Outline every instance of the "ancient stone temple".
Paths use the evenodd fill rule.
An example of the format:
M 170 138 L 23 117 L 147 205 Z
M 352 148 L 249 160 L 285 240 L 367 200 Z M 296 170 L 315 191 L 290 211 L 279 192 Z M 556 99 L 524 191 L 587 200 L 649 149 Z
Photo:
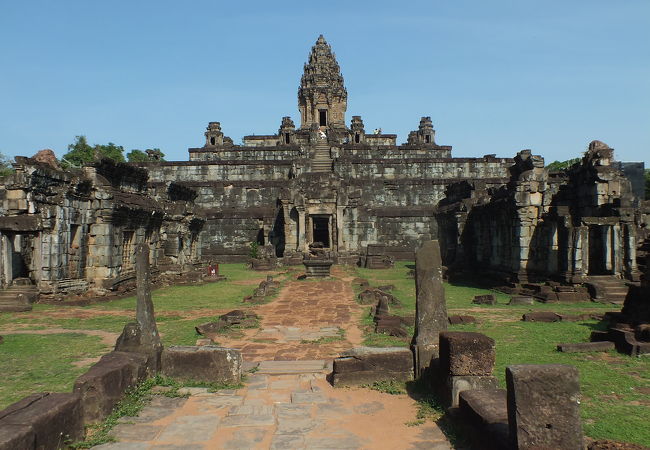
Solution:
M 416 130 L 409 134 L 406 144 L 397 145 L 397 135 L 366 131 L 361 116 L 353 116 L 346 126 L 347 93 L 337 60 L 328 43 L 320 36 L 310 52 L 298 90 L 299 128 L 290 117 L 282 117 L 277 134 L 244 136 L 242 145 L 236 145 L 223 132 L 220 122 L 210 122 L 205 133 L 205 143 L 201 148 L 189 148 L 189 162 L 172 162 L 146 166 L 152 179 L 164 182 L 178 182 L 198 192 L 196 203 L 206 210 L 206 223 L 201 234 L 203 253 L 206 257 L 227 261 L 247 259 L 250 241 L 272 246 L 277 257 L 294 258 L 308 251 L 310 245 L 324 246 L 335 254 L 338 262 L 357 262 L 364 259 L 370 246 L 372 252 L 400 259 L 412 259 L 415 248 L 423 241 L 437 238 L 438 227 L 434 212 L 437 204 L 445 195 L 446 186 L 452 182 L 467 179 L 492 180 L 504 184 L 514 160 L 490 155 L 480 158 L 451 158 L 451 147 L 436 144 L 431 117 L 422 117 Z
M 47 292 L 60 291 L 66 286 L 88 286 L 102 290 L 132 276 L 134 246 L 143 242 L 151 246 L 151 262 L 168 272 L 181 273 L 200 261 L 228 262 L 249 260 L 251 243 L 257 243 L 279 263 L 300 263 L 311 248 L 318 248 L 332 256 L 332 261 L 377 267 L 396 259 L 413 260 L 415 251 L 424 241 L 439 240 L 445 267 L 494 273 L 517 282 L 553 278 L 566 283 L 583 283 L 586 277 L 602 276 L 638 281 L 637 248 L 648 247 L 647 206 L 638 197 L 642 164 L 634 164 L 633 188 L 621 169 L 630 168 L 615 161 L 612 148 L 594 140 L 581 163 L 564 172 L 549 172 L 542 158 L 525 149 L 512 158 L 497 158 L 494 154 L 478 158 L 452 157 L 452 146 L 438 145 L 431 117 L 421 117 L 403 144 L 397 144 L 397 135 L 367 130 L 359 114 L 346 118 L 348 94 L 341 71 L 330 45 L 320 36 L 309 54 L 298 89 L 299 122 L 282 116 L 276 134 L 244 136 L 240 145 L 225 135 L 220 122 L 208 122 L 202 146 L 189 149 L 189 161 L 156 162 L 118 165 L 98 161 L 80 171 L 65 171 L 28 158 L 18 158 L 15 174 L 0 181 L 2 286 L 8 287 L 18 278 Z

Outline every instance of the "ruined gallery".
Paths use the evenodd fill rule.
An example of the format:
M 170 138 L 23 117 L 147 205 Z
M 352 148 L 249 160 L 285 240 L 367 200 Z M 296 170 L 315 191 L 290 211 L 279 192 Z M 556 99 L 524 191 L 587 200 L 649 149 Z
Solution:
M 187 273 L 210 262 L 248 261 L 252 241 L 260 245 L 260 255 L 277 264 L 299 264 L 312 247 L 325 248 L 336 262 L 382 268 L 396 259 L 413 259 L 415 250 L 424 240 L 439 239 L 444 263 L 450 270 L 478 270 L 495 275 L 512 285 L 550 279 L 568 286 L 599 278 L 602 282 L 639 281 L 638 252 L 646 246 L 648 205 L 643 203 L 643 163 L 618 163 L 611 148 L 599 140 L 589 143 L 581 162 L 564 171 L 548 171 L 542 158 L 525 149 L 508 158 L 489 155 L 479 158 L 453 157 L 451 146 L 437 144 L 431 117 L 421 117 L 416 129 L 399 145 L 397 135 L 365 129 L 361 116 L 346 117 L 348 95 L 338 63 L 329 45 L 321 35 L 311 50 L 298 89 L 299 122 L 282 116 L 277 134 L 244 136 L 241 146 L 225 135 L 219 122 L 208 123 L 203 146 L 189 149 L 189 161 L 124 164 L 103 160 L 79 169 L 63 170 L 42 152 L 31 158 L 16 157 L 15 172 L 0 181 L 1 287 L 37 291 L 43 294 L 109 290 L 134 277 L 133 247 L 140 243 L 149 243 L 152 262 L 158 273 Z

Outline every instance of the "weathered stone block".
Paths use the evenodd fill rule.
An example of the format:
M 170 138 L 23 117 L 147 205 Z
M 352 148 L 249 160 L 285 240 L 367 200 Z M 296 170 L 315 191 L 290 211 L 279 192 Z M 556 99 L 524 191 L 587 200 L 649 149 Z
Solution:
M 453 375 L 448 377 L 445 384 L 445 388 L 441 396 L 444 400 L 445 404 L 450 407 L 458 407 L 459 403 L 459 394 L 464 391 L 468 390 L 497 389 L 497 381 L 495 377 L 491 376 L 481 376 Z
M 482 389 L 480 390 L 465 390 L 459 393 L 459 409 L 462 416 L 468 424 L 474 428 L 474 442 L 477 448 L 496 449 L 508 448 L 509 440 L 509 434 L 506 389 Z
M 561 316 L 553 312 L 541 311 L 535 312 L 527 313 L 522 316 L 522 320 L 528 322 L 548 322 L 548 323 L 561 321 Z
M 458 324 L 464 324 L 477 323 L 477 321 L 475 317 L 467 315 L 449 315 L 448 318 L 449 323 L 453 325 Z
M 77 378 L 74 385 L 73 391 L 81 396 L 83 407 L 83 416 L 85 424 L 101 420 L 108 416 L 116 404 L 123 396 L 127 389 L 137 384 L 146 377 L 146 356 L 134 353 L 120 352 L 112 352 L 105 355 L 84 374 Z
M 84 433 L 81 402 L 79 394 L 55 393 L 42 393 L 33 395 L 11 405 L 0 413 L 0 429 L 8 428 L 8 436 L 0 438 L 9 443 L 31 442 L 29 428 L 33 433 L 33 447 L 15 447 L 11 449 L 20 448 L 55 449 L 64 447 L 67 440 L 75 441 L 81 439 Z
M 4 424 L 0 422 L 0 450 L 32 449 L 35 448 L 35 434 L 32 425 L 10 424 Z
M 383 380 L 408 380 L 413 379 L 413 355 L 409 349 L 401 348 L 377 348 L 361 347 L 344 352 L 341 357 L 335 359 L 333 364 L 332 385 L 352 385 L 365 384 Z
M 233 349 L 215 346 L 173 346 L 163 350 L 161 359 L 162 373 L 167 376 L 181 380 L 192 381 L 200 381 L 224 383 L 237 383 L 241 380 L 242 368 L 242 357 L 240 351 Z
M 590 352 L 601 352 L 606 351 L 613 350 L 615 347 L 614 343 L 609 341 L 602 341 L 598 342 L 573 343 L 565 344 L 557 344 L 557 350 L 561 352 L 567 353 Z
M 487 376 L 492 375 L 495 359 L 495 343 L 493 339 L 479 333 L 471 332 L 463 332 L 445 331 L 440 334 L 440 367 L 443 376 Z
M 512 296 L 508 304 L 509 305 L 513 306 L 520 305 L 533 305 L 534 303 L 534 298 L 529 296 Z
M 518 449 L 537 449 L 542 448 L 582 450 L 583 438 L 579 410 L 579 373 L 575 367 L 563 365 L 514 365 L 506 368 L 508 411 L 511 444 Z
M 473 298 L 472 303 L 476 304 L 480 304 L 493 305 L 497 303 L 495 296 L 492 294 L 488 294 L 484 295 L 478 295 Z

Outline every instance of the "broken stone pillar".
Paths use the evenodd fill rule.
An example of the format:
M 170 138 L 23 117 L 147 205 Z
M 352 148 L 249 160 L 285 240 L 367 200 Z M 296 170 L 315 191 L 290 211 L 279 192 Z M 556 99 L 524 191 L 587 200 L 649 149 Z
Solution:
M 415 377 L 420 378 L 431 363 L 432 359 L 438 358 L 439 352 L 438 344 L 439 340 L 439 333 L 447 329 L 447 314 L 442 277 L 442 264 L 438 241 L 427 241 L 416 252 L 416 314 L 415 331 L 412 343 L 412 348 L 415 359 Z
M 459 332 L 445 331 L 440 333 L 439 356 L 439 374 L 442 381 L 439 386 L 441 397 L 447 406 L 456 407 L 458 406 L 460 392 L 472 389 L 497 389 L 496 377 L 492 376 L 495 359 L 495 344 L 494 340 L 480 333 L 470 332 Z
M 157 373 L 160 368 L 160 360 L 163 347 L 157 328 L 151 294 L 149 259 L 149 245 L 140 243 L 136 248 L 137 303 L 136 308 L 136 322 L 128 323 L 116 343 L 115 351 L 133 352 L 142 354 L 147 357 L 147 371 L 151 374 Z
M 548 448 L 566 450 L 581 450 L 583 446 L 583 437 L 579 411 L 579 373 L 575 367 L 556 364 L 548 365 L 514 365 L 506 368 L 508 415 L 511 445 L 517 449 L 533 449 Z

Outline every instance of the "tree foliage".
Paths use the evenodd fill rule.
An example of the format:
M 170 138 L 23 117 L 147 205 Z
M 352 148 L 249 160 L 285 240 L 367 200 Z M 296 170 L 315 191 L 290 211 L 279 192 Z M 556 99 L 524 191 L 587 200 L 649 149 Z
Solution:
M 82 166 L 104 158 L 108 158 L 118 162 L 125 162 L 127 158 L 129 162 L 164 161 L 164 153 L 158 148 L 144 150 L 134 149 L 124 155 L 125 150 L 123 146 L 117 145 L 111 142 L 107 144 L 96 144 L 91 146 L 84 135 L 75 136 L 74 142 L 68 146 L 68 152 L 62 157 L 62 166 L 65 168 Z
M 63 167 L 68 167 L 72 166 L 77 167 L 99 160 L 103 158 L 108 158 L 118 162 L 125 162 L 123 146 L 118 146 L 111 142 L 104 145 L 97 144 L 92 146 L 88 143 L 85 136 L 81 135 L 75 137 L 75 141 L 68 146 L 68 152 L 63 156 L 62 163 Z
M 569 168 L 575 164 L 576 163 L 580 162 L 581 158 L 574 158 L 569 160 L 561 161 L 557 161 L 557 160 L 547 165 L 547 169 L 550 171 L 556 171 L 565 170 Z
M 144 151 L 137 149 L 132 150 L 126 155 L 129 162 L 139 162 L 160 161 L 164 161 L 164 154 L 158 147 L 153 149 L 148 149 Z
M 0 177 L 5 176 L 12 173 L 13 171 L 10 160 L 2 153 L 0 153 Z

